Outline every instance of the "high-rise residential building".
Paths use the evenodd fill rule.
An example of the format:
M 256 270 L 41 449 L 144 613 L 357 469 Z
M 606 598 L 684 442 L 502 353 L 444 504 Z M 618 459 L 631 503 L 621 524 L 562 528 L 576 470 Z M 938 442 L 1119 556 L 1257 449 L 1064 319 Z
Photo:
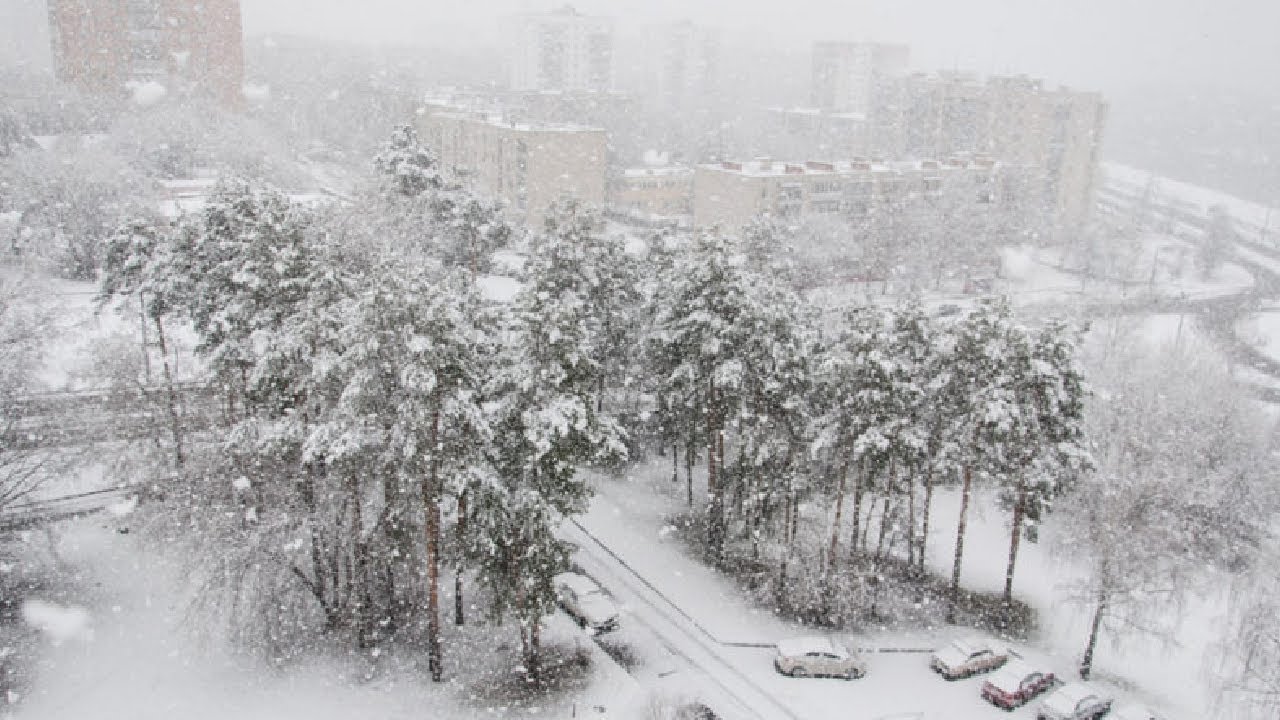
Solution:
M 1042 230 L 1051 236 L 1080 229 L 1092 206 L 1101 145 L 1108 107 L 1100 94 L 1065 89 L 1048 90 L 1042 81 L 1023 76 L 980 79 L 972 75 L 953 73 L 914 76 L 905 83 L 906 123 L 906 152 L 909 156 L 943 158 L 960 153 L 982 153 L 997 158 L 1003 163 L 1025 169 L 1023 195 L 1032 215 L 1041 218 Z
M 707 108 L 716 100 L 719 89 L 721 42 L 719 34 L 716 30 L 685 21 L 651 28 L 652 41 L 648 59 L 653 72 L 652 89 L 658 108 L 665 111 L 688 112 Z
M 518 91 L 607 91 L 613 88 L 615 73 L 614 27 L 610 18 L 582 14 L 570 5 L 550 12 L 522 14 L 509 19 L 506 29 L 508 40 L 508 69 L 510 89 Z
M 58 78 L 91 93 L 105 95 L 122 94 L 130 82 L 156 82 L 173 92 L 208 97 L 229 108 L 241 105 L 244 74 L 243 38 L 239 0 L 48 0 L 54 68 Z
M 478 192 L 501 200 L 509 217 L 534 230 L 541 227 L 552 204 L 566 196 L 597 207 L 606 203 L 607 136 L 603 129 L 564 123 L 534 123 L 513 121 L 490 108 L 475 106 L 467 107 L 436 101 L 426 103 L 416 124 L 423 143 L 437 152 L 440 162 L 465 184 Z
M 874 43 L 836 42 L 818 42 L 813 46 L 812 83 L 812 103 L 822 111 L 839 113 L 854 113 L 870 116 L 877 105 L 880 94 L 906 72 L 909 59 L 909 49 L 906 45 Z

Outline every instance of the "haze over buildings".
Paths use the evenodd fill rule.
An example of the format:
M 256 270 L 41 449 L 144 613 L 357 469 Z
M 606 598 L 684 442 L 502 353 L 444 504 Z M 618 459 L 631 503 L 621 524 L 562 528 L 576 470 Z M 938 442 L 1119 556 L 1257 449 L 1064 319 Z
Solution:
M 567 5 L 557 10 L 540 13 L 528 13 L 509 18 L 506 22 L 508 86 L 513 91 L 607 91 L 614 88 L 614 41 L 613 22 L 611 18 L 585 15 Z
M 129 85 L 153 83 L 169 92 L 210 98 L 228 107 L 239 107 L 244 79 L 243 39 L 239 0 L 49 0 L 48 14 L 54 71 L 59 79 L 93 95 L 122 96 Z

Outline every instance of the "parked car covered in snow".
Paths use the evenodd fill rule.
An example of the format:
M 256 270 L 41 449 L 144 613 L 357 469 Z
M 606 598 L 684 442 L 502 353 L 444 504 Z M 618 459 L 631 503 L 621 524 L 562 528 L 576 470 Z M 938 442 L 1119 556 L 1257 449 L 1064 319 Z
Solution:
M 1048 695 L 1037 707 L 1037 720 L 1097 720 L 1108 713 L 1113 701 L 1089 684 L 1082 682 L 1073 682 L 1065 685 Z
M 1161 720 L 1155 713 L 1145 706 L 1135 703 L 1130 702 L 1115 707 L 1108 716 L 1108 720 Z
M 981 693 L 982 697 L 998 707 L 1011 710 L 1024 704 L 1054 685 L 1056 679 L 1053 673 L 1040 670 L 1025 661 L 1014 660 L 995 671 L 982 686 Z
M 559 605 L 583 627 L 597 634 L 617 629 L 619 618 L 618 608 L 614 603 L 591 578 L 577 573 L 567 572 L 554 576 L 553 585 Z
M 930 661 L 931 668 L 949 680 L 953 680 L 992 670 L 1005 664 L 1008 659 L 1008 651 L 998 652 L 990 642 L 972 639 L 955 640 L 932 654 Z
M 866 664 L 857 653 L 849 651 L 837 642 L 825 637 L 801 637 L 782 640 L 777 643 L 777 654 L 774 661 L 775 667 L 780 673 L 794 677 L 842 677 L 850 680 L 864 676 L 868 670 Z

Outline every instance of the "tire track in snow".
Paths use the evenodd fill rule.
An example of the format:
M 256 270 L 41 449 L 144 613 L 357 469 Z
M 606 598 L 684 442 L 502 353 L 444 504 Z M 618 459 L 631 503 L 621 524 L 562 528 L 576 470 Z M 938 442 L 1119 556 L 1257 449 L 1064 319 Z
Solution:
M 675 653 L 714 682 L 737 707 L 740 712 L 737 716 L 769 720 L 777 718 L 800 720 L 804 719 L 773 696 L 763 691 L 755 681 L 720 654 L 719 647 L 769 648 L 773 646 L 756 643 L 729 643 L 719 640 L 574 518 L 569 521 L 579 533 L 604 554 L 586 552 L 600 568 L 620 583 L 633 595 L 660 617 L 667 627 L 659 627 L 651 622 L 644 622 Z M 695 658 L 688 650 L 695 648 L 706 658 Z

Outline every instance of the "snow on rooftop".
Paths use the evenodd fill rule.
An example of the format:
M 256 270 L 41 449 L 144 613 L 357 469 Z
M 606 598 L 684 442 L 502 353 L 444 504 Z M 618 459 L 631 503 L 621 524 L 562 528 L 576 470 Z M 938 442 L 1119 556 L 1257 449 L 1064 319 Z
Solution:
M 1007 693 L 1012 693 L 1019 689 L 1023 680 L 1036 671 L 1030 664 L 1019 660 L 1011 660 L 1002 667 L 998 669 L 989 676 L 988 681 L 996 688 Z
M 686 166 L 667 166 L 663 167 L 648 167 L 626 168 L 623 171 L 624 177 L 632 178 L 643 177 L 658 177 L 687 176 L 693 174 L 693 168 Z
M 780 654 L 789 657 L 793 657 L 813 653 L 828 653 L 843 657 L 848 656 L 848 652 L 828 638 L 817 636 L 807 636 L 785 639 L 778 642 L 777 647 Z
M 908 160 L 892 161 L 870 160 L 781 161 L 763 158 L 747 161 L 727 161 L 698 165 L 702 168 L 752 177 L 804 176 L 855 174 L 871 172 L 876 173 L 902 173 L 922 171 L 949 172 L 965 169 L 989 169 L 995 167 L 996 163 L 987 159 L 943 161 L 929 160 Z

